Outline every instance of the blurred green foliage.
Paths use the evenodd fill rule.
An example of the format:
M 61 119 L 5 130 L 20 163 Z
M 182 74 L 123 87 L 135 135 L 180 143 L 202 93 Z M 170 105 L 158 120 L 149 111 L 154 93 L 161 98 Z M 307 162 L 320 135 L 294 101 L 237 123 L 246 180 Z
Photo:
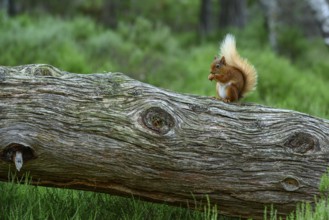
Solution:
M 89 72 L 93 70 L 92 66 L 88 65 L 88 54 L 84 53 L 84 49 L 82 43 L 85 41 L 81 30 L 87 30 L 89 34 L 94 32 L 95 24 L 88 20 L 81 21 L 80 19 L 73 20 L 72 22 L 64 22 L 54 18 L 46 17 L 42 19 L 32 19 L 26 15 L 22 15 L 12 19 L 10 19 L 4 16 L 0 16 L 1 20 L 0 33 L 1 33 L 0 44 L 0 50 L 4 52 L 1 53 L 0 63 L 4 65 L 18 65 L 32 63 L 46 63 L 66 69 L 75 72 Z
M 136 19 L 135 23 L 131 24 L 120 23 L 117 31 L 113 31 L 100 26 L 90 19 L 86 18 L 80 17 L 67 21 L 47 16 L 41 18 L 33 18 L 26 15 L 21 15 L 11 19 L 5 16 L 0 16 L 2 25 L 0 29 L 1 36 L 0 41 L 0 50 L 7 52 L 0 54 L 0 63 L 4 65 L 18 65 L 32 63 L 47 63 L 53 65 L 71 72 L 83 73 L 117 71 L 128 73 L 132 76 L 139 79 L 144 79 L 146 74 L 151 72 L 156 73 L 163 72 L 169 66 L 176 62 L 176 57 L 181 51 L 178 42 L 172 37 L 170 29 L 159 24 L 155 25 L 141 17 Z
M 304 58 L 303 55 L 307 54 L 308 46 L 306 39 L 304 38 L 302 33 L 298 28 L 294 27 L 284 27 L 286 28 L 281 28 L 280 34 L 278 36 L 278 49 L 281 54 L 284 55 L 293 61 Z
M 59 15 L 66 17 L 73 17 L 77 15 L 81 15 L 91 17 L 102 23 L 111 27 L 116 27 L 119 21 L 127 23 L 133 23 L 138 16 L 142 14 L 144 18 L 154 23 L 161 21 L 161 23 L 171 27 L 173 29 L 178 32 L 196 30 L 198 27 L 198 23 L 199 17 L 197 16 L 199 11 L 200 0 L 174 0 L 140 1 L 132 0 L 128 1 L 116 0 L 72 0 L 68 1 L 64 0 L 49 1 L 37 0 L 16 0 L 16 4 L 21 8 L 21 11 L 28 11 L 31 13 Z

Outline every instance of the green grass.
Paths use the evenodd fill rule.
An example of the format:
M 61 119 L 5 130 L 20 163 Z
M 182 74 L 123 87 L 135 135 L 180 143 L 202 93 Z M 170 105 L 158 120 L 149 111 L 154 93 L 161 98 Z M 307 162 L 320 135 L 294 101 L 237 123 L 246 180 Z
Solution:
M 130 198 L 119 197 L 106 194 L 75 190 L 35 186 L 28 185 L 29 181 L 25 179 L 19 184 L 15 184 L 14 180 L 8 183 L 0 182 L 0 219 L 4 220 L 41 219 L 124 219 L 128 220 L 135 219 L 178 219 L 182 220 L 187 219 L 229 219 L 223 216 L 218 216 L 217 211 L 209 203 L 205 212 L 196 211 L 189 209 L 171 206 L 164 204 L 157 204 L 149 202 L 141 201 L 132 197 Z
M 263 219 L 266 220 L 280 220 L 284 219 L 289 220 L 325 220 L 329 219 L 329 199 L 322 199 L 316 201 L 314 206 L 309 203 L 302 203 L 298 204 L 295 211 L 290 214 L 286 216 L 278 216 L 276 211 L 272 206 L 269 212 L 268 212 L 266 208 L 264 211 L 264 215 Z
M 207 205 L 199 208 L 201 211 L 197 211 L 190 209 L 170 206 L 165 204 L 158 204 L 142 201 L 133 197 L 129 198 L 114 196 L 106 194 L 75 190 L 35 186 L 30 186 L 28 178 L 23 178 L 23 180 L 16 180 L 13 179 L 9 182 L 0 182 L 0 219 L 4 220 L 41 219 L 122 219 L 130 220 L 145 219 L 154 219 L 158 220 L 171 219 L 177 219 L 182 220 L 186 219 L 205 220 L 236 220 L 241 218 L 232 218 L 219 215 L 218 206 L 210 204 L 209 199 Z M 288 220 L 318 220 L 329 219 L 329 200 L 326 193 L 321 199 L 315 199 L 315 203 L 314 207 L 307 203 L 300 203 L 294 212 L 285 217 Z M 265 208 L 264 213 L 264 220 L 277 220 L 282 219 L 282 216 L 278 216 L 272 206 L 270 209 Z M 328 186 L 329 172 L 323 176 L 321 182 L 322 192 L 328 192 L 329 184 Z

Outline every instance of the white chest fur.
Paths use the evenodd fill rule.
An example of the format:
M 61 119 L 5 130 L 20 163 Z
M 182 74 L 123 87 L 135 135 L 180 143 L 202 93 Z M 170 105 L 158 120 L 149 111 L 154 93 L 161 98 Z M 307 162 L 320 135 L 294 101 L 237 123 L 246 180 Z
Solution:
M 228 86 L 232 84 L 230 83 L 232 82 L 224 83 L 217 82 L 217 92 L 219 97 L 224 99 L 227 98 L 227 94 L 226 91 Z

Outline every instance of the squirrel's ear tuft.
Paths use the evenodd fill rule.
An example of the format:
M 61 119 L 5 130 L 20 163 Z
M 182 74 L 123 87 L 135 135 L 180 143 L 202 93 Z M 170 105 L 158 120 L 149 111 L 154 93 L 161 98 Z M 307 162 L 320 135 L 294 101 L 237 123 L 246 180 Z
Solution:
M 214 60 L 218 59 L 217 56 L 214 56 Z
M 220 61 L 221 64 L 226 65 L 226 61 L 224 56 L 223 55 Z

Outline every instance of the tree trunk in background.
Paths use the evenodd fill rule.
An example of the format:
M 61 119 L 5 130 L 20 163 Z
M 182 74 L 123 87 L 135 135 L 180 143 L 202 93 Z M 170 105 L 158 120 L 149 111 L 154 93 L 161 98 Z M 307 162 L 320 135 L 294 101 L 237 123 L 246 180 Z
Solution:
M 219 22 L 220 28 L 222 28 L 232 26 L 241 28 L 245 26 L 247 17 L 247 9 L 246 0 L 219 0 L 220 4 L 220 9 Z
M 315 15 L 315 17 L 319 25 L 326 45 L 329 46 L 329 5 L 327 1 L 325 0 L 308 0 L 308 3 Z
M 274 51 L 279 52 L 283 49 L 284 50 L 289 51 L 289 33 L 296 38 L 291 40 L 293 45 L 295 40 L 298 41 L 300 37 L 304 38 L 312 38 L 317 37 L 321 35 L 321 31 L 313 14 L 310 6 L 308 1 L 291 0 L 288 1 L 284 0 L 259 0 L 265 18 L 267 31 L 269 42 L 271 46 Z M 317 9 L 323 8 L 326 12 L 326 7 L 321 6 Z M 279 39 L 283 40 L 282 45 L 278 41 Z
M 8 14 L 9 16 L 13 16 L 17 14 L 17 10 L 15 2 L 15 0 L 8 0 Z
M 211 19 L 211 0 L 201 0 L 200 15 L 200 35 L 203 36 L 207 36 L 210 31 Z
M 0 3 L 0 9 L 5 11 L 9 16 L 13 16 L 17 14 L 17 8 L 15 2 L 15 0 L 1 0 Z
M 271 47 L 274 51 L 278 51 L 277 38 L 277 34 L 278 16 L 279 14 L 277 0 L 260 0 L 260 2 L 264 12 L 266 24 L 266 30 L 267 28 L 269 42 L 271 46 Z
M 253 104 L 227 104 L 208 97 L 180 94 L 160 89 L 132 79 L 120 73 L 94 74 L 74 74 L 65 72 L 48 65 L 35 64 L 15 67 L 0 67 L 0 180 L 8 181 L 9 171 L 21 170 L 16 173 L 19 178 L 27 171 L 32 179 L 32 184 L 103 192 L 138 197 L 149 200 L 202 208 L 207 203 L 206 195 L 212 204 L 217 204 L 221 214 L 262 219 L 264 207 L 274 205 L 280 215 L 286 215 L 295 209 L 297 203 L 303 201 L 314 202 L 314 197 L 320 195 L 318 186 L 322 175 L 327 169 L 329 162 L 329 121 L 293 111 L 276 109 Z
M 120 1 L 116 0 L 106 0 L 105 4 L 104 2 L 104 6 L 105 10 L 102 11 L 102 14 L 101 18 L 104 23 L 108 25 L 112 28 L 116 28 L 118 24 L 118 16 L 120 12 Z

